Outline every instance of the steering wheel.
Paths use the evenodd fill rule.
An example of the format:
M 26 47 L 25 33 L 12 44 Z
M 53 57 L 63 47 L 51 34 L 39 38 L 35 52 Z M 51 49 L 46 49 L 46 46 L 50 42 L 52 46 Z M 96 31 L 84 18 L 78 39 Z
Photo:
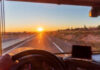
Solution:
M 13 70 L 22 70 L 22 67 L 24 67 L 26 63 L 27 64 L 31 64 L 31 70 L 45 70 L 41 68 L 43 61 L 45 66 L 43 67 L 47 67 L 47 65 L 53 68 L 53 70 L 65 70 L 65 66 L 64 61 L 60 59 L 53 54 L 49 52 L 41 50 L 28 50 L 17 54 L 13 56 L 12 55 L 12 59 L 14 62 L 18 61 L 17 64 L 16 64 L 10 69 Z

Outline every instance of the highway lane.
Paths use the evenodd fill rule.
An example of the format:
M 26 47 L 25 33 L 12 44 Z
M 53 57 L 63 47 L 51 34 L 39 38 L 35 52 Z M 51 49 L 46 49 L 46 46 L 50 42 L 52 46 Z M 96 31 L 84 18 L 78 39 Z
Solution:
M 44 34 L 39 34 L 34 37 L 16 46 L 13 47 L 15 48 L 10 49 L 9 52 L 10 55 L 13 55 L 20 52 L 27 50 L 37 49 L 40 50 L 44 50 L 54 53 L 58 53 L 71 52 L 72 46 L 69 42 L 65 42 L 62 40 L 48 35 Z M 91 56 L 94 58 L 92 59 L 98 62 L 100 62 L 100 53 L 99 55 L 95 55 Z M 62 55 L 65 56 L 69 56 L 67 53 L 66 55 Z
M 52 43 L 48 38 L 47 36 L 43 34 L 40 34 L 38 35 L 29 42 L 23 45 L 23 47 L 30 47 L 34 49 L 45 50 L 52 52 L 58 52 L 59 51 Z
M 11 55 L 15 54 L 19 52 L 27 50 L 32 49 L 44 50 L 54 53 L 63 53 L 68 51 L 72 48 L 70 47 L 71 45 L 70 46 L 63 41 L 55 38 L 56 37 L 52 37 L 46 34 L 41 33 L 37 35 L 30 40 L 31 41 L 26 42 L 22 45 L 10 52 Z

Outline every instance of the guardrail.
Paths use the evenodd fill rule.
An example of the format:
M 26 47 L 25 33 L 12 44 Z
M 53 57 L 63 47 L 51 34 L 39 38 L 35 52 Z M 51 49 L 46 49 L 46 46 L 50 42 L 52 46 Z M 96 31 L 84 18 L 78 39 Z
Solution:
M 23 43 L 25 41 L 30 39 L 36 35 L 32 35 L 21 39 L 20 39 L 9 41 L 2 44 L 3 48 L 2 46 L 3 53 L 7 52 L 8 50 L 12 50 L 11 49 L 16 47 L 16 45 Z

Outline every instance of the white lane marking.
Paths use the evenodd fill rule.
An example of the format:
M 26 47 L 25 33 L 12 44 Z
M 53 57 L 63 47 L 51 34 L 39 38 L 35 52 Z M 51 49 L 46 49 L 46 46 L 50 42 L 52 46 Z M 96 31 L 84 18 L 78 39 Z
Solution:
M 10 50 L 6 51 L 8 52 L 3 53 L 3 55 L 7 54 L 11 51 L 19 47 L 32 40 L 34 38 L 31 38 L 27 40 L 20 44 L 16 46 Z
M 49 36 L 48 39 L 50 41 L 51 41 L 53 45 L 59 50 L 60 50 L 60 52 L 64 53 L 64 52 L 54 41 L 53 43 L 52 40 Z M 65 54 L 64 56 L 70 56 L 66 54 Z
M 50 37 L 48 37 L 48 40 L 52 42 L 52 43 L 60 52 L 64 53 L 64 52 L 54 41 L 53 43 Z
M 60 51 L 60 52 L 64 53 L 64 52 L 54 41 L 53 43 L 57 49 L 58 48 Z
M 65 53 L 64 52 L 54 41 L 53 43 L 56 47 L 59 51 L 60 50 L 61 53 Z M 69 55 L 65 54 L 63 55 L 67 57 Z

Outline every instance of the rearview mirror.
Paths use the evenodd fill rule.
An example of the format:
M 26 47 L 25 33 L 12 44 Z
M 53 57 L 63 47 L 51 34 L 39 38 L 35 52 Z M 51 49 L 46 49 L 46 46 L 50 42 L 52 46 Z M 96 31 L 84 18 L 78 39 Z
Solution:
M 92 8 L 89 13 L 89 16 L 92 17 L 96 17 L 100 16 L 100 7 L 92 7 Z

